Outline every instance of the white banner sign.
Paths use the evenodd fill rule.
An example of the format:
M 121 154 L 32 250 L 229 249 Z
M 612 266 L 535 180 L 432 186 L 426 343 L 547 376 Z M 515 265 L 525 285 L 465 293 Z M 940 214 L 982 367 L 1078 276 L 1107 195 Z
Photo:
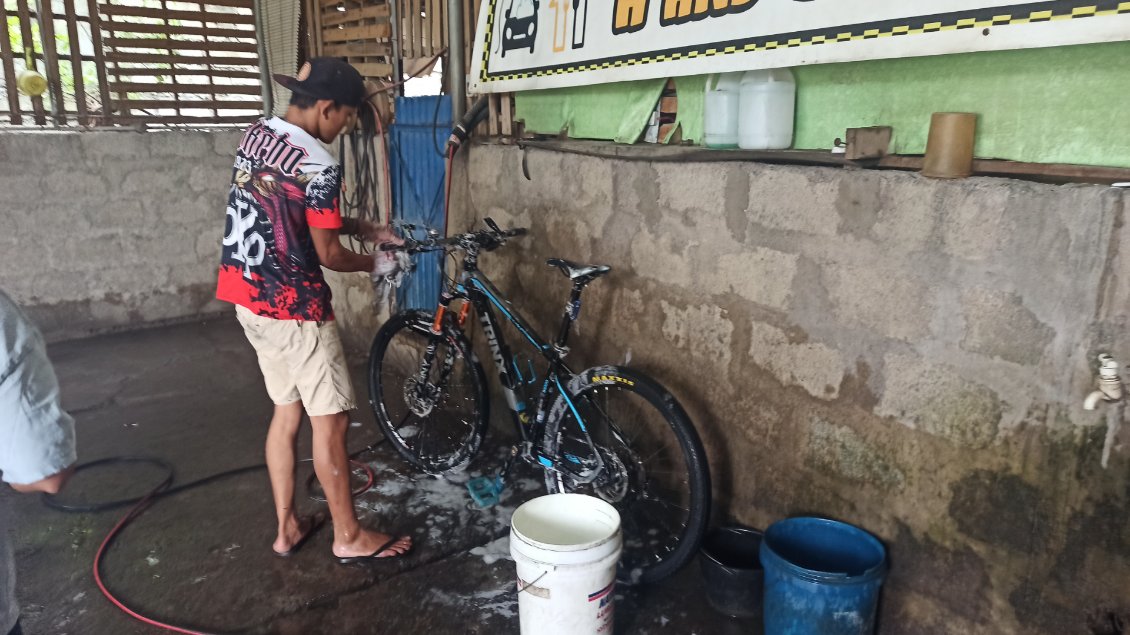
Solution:
M 1114 0 L 1060 0 L 1043 2 L 986 0 L 482 0 L 470 77 L 472 92 L 502 92 L 663 77 L 860 60 L 1130 40 L 1130 2 Z

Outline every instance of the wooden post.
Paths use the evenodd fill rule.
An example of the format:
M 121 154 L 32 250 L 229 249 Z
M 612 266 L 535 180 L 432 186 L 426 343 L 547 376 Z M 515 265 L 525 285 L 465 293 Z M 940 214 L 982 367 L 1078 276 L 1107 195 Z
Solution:
M 430 15 L 431 23 L 431 49 L 428 56 L 433 56 L 444 48 L 444 41 L 443 27 L 444 11 L 443 7 L 445 3 L 444 0 L 430 0 L 432 14 Z
M 114 119 L 112 103 L 109 94 L 109 89 L 105 64 L 105 57 L 101 31 L 101 20 L 98 5 L 98 0 L 87 0 L 93 46 L 99 93 L 102 107 L 102 125 L 111 125 Z
M 505 93 L 500 96 L 501 106 L 500 122 L 501 126 L 500 132 L 502 136 L 509 137 L 513 135 L 512 116 L 512 103 L 513 93 Z
M 320 5 L 318 0 L 310 0 L 308 4 L 309 8 L 310 23 L 310 27 L 312 31 L 312 37 L 311 41 L 313 49 L 311 57 L 323 55 L 324 46 L 322 28 L 322 14 Z
M 430 55 L 431 29 L 431 0 L 420 0 L 420 9 L 422 14 L 421 21 L 420 48 L 420 56 L 422 57 Z
M 21 37 L 23 45 L 25 65 L 29 59 L 31 63 L 31 69 L 35 69 L 34 58 L 34 36 L 31 28 L 30 13 L 28 6 L 28 0 L 17 0 L 17 8 L 21 30 Z M 46 125 L 46 119 L 42 97 L 36 96 L 31 98 L 33 106 L 35 123 L 39 125 Z
M 44 58 L 46 75 L 51 96 L 51 110 L 56 125 L 63 125 L 67 122 L 63 90 L 59 68 L 59 60 L 56 45 L 54 18 L 54 13 L 51 0 L 41 0 L 36 3 L 38 21 L 40 25 L 41 45 Z
M 86 98 L 76 11 L 75 10 L 75 0 L 64 0 L 68 33 L 70 44 L 70 61 L 74 85 L 77 118 L 80 125 L 92 125 L 93 121 L 89 118 L 86 103 Z
M 409 0 L 411 7 L 411 15 L 413 22 L 413 57 L 421 58 L 426 56 L 423 48 L 424 36 L 421 0 Z
M 7 10 L 0 4 L 0 14 L 4 19 L 4 29 L 0 36 L 0 62 L 3 66 L 3 72 L 6 79 L 6 89 L 9 106 L 9 121 L 14 125 L 22 125 L 22 115 L 20 109 L 20 103 L 15 80 L 16 76 L 14 64 L 14 57 L 7 25 Z
M 500 127 L 498 115 L 499 111 L 499 93 L 491 93 L 488 99 L 489 126 L 488 133 L 489 136 L 498 136 L 500 133 Z

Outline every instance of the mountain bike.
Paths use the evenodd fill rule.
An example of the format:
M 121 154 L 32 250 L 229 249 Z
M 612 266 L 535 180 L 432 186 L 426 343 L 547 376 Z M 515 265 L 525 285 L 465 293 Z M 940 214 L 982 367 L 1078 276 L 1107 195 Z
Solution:
M 490 401 L 486 377 L 466 335 L 472 309 L 490 352 L 518 439 L 495 482 L 503 484 L 515 458 L 543 471 L 548 492 L 576 492 L 596 496 L 614 505 L 621 514 L 624 545 L 619 578 L 626 583 L 659 581 L 679 569 L 697 552 L 708 520 L 711 497 L 709 470 L 701 441 L 686 412 L 669 392 L 642 372 L 622 366 L 603 365 L 575 373 L 566 363 L 570 332 L 581 311 L 581 293 L 588 284 L 611 271 L 609 266 L 579 264 L 553 257 L 546 262 L 569 278 L 571 290 L 556 338 L 551 343 L 539 335 L 478 267 L 478 257 L 527 232 L 523 229 L 503 230 L 486 218 L 487 229 L 443 238 L 433 231 L 424 239 L 406 237 L 404 246 L 381 245 L 383 250 L 404 250 L 411 254 L 433 251 L 462 252 L 461 267 L 445 284 L 434 312 L 407 310 L 394 315 L 378 332 L 371 347 L 368 370 L 370 401 L 383 433 L 404 459 L 424 472 L 437 475 L 465 468 L 481 447 L 489 421 Z M 530 358 L 519 360 L 506 343 L 496 312 L 517 330 L 546 369 L 538 374 Z

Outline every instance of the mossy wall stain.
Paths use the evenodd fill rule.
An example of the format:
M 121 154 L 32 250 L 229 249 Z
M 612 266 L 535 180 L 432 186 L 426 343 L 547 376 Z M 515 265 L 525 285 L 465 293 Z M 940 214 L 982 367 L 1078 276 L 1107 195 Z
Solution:
M 977 470 L 953 485 L 953 498 L 949 506 L 950 516 L 965 535 L 1005 550 L 1022 552 L 1033 551 L 1046 551 L 1049 546 L 1050 531 L 1049 522 L 1053 517 L 1048 503 L 1038 488 L 1014 475 Z
M 590 211 L 571 188 L 553 185 L 560 174 L 584 174 L 576 165 L 589 159 L 529 150 L 530 166 L 552 166 L 553 176 L 531 170 L 533 181 L 511 180 L 496 165 L 521 156 L 522 150 L 479 145 L 471 148 L 470 199 L 483 215 L 516 204 L 513 218 L 533 231 L 484 262 L 502 287 L 520 289 L 522 307 L 544 332 L 557 322 L 567 281 L 541 263 L 566 247 L 614 269 L 585 291 L 585 306 L 569 360 L 573 367 L 624 360 L 658 378 L 681 400 L 704 440 L 714 479 L 715 523 L 738 522 L 762 528 L 784 517 L 807 514 L 840 519 L 871 531 L 889 547 L 892 570 L 882 596 L 879 634 L 1093 635 L 1106 616 L 1126 613 L 1130 544 L 1130 456 L 1117 450 L 1107 471 L 1099 465 L 1103 439 L 1102 416 L 1082 411 L 1079 401 L 1092 384 L 1089 334 L 1122 332 L 1092 325 L 1102 275 L 1115 206 L 1086 186 L 1055 187 L 979 178 L 955 184 L 884 172 L 867 176 L 880 181 L 877 200 L 870 184 L 842 186 L 847 172 L 730 162 L 715 175 L 708 166 L 601 160 L 612 172 L 614 213 Z M 771 304 L 719 282 L 722 257 L 747 257 L 766 250 L 798 257 L 790 279 L 761 280 L 751 271 L 743 284 L 783 290 Z M 879 287 L 873 280 L 898 271 L 910 291 L 874 322 L 856 319 Z M 782 350 L 817 344 L 836 352 L 814 370 L 812 358 L 753 351 L 762 344 Z M 790 378 L 815 371 L 841 378 L 836 394 L 815 393 Z M 991 341 L 1001 332 L 1010 335 L 1004 350 Z M 873 201 L 882 206 L 874 216 L 862 207 Z M 1010 316 L 1025 328 L 1007 332 Z M 604 177 L 585 182 L 600 189 Z M 900 312 L 917 297 L 924 303 Z M 974 320 L 977 337 L 966 337 Z
M 942 393 L 930 399 L 919 412 L 917 419 L 921 429 L 959 442 L 972 447 L 985 447 L 995 438 L 1002 414 L 1002 405 L 998 395 L 983 386 L 969 389 Z

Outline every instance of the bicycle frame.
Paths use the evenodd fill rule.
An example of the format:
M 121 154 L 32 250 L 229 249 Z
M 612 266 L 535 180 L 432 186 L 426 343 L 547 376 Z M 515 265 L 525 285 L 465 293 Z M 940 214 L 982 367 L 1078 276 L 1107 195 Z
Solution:
M 439 300 L 432 329 L 433 333 L 442 334 L 445 320 L 454 319 L 457 327 L 463 327 L 471 306 L 475 309 L 487 341 L 514 424 L 523 442 L 525 459 L 538 462 L 544 469 L 559 470 L 553 459 L 542 454 L 540 442 L 544 432 L 547 414 L 556 395 L 562 396 L 574 414 L 592 450 L 596 468 L 590 475 L 568 470 L 572 476 L 582 482 L 593 480 L 603 467 L 603 461 L 596 450 L 578 410 L 562 383 L 561 376 L 571 377 L 572 372 L 564 360 L 568 352 L 567 344 L 572 325 L 579 316 L 581 288 L 575 283 L 555 341 L 550 344 L 537 333 L 477 266 L 477 253 L 467 251 L 458 281 L 444 289 Z M 522 374 L 501 330 L 496 315 L 496 309 L 509 322 L 548 363 L 534 409 L 534 421 L 530 421 L 528 404 L 520 400 L 516 392 Z M 426 377 L 434 357 L 433 346 L 426 353 L 421 377 Z M 451 318 L 450 305 L 457 300 L 465 301 L 455 318 Z M 574 456 L 572 462 L 581 463 Z

